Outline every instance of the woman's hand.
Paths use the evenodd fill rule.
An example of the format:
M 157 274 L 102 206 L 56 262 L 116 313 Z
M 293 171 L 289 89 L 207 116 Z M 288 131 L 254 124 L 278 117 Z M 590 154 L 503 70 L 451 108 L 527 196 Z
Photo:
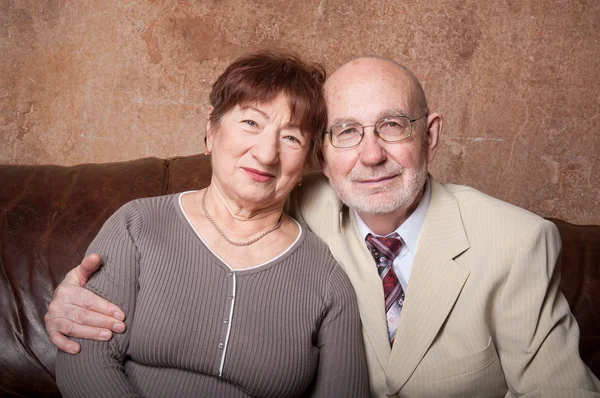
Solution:
M 112 338 L 112 332 L 121 333 L 125 330 L 125 314 L 119 307 L 83 287 L 101 265 L 101 257 L 97 254 L 93 253 L 84 258 L 80 265 L 70 271 L 56 289 L 45 318 L 45 325 L 51 341 L 55 345 L 62 351 L 76 355 L 80 349 L 80 345 L 76 342 L 70 340 L 65 336 L 103 341 Z

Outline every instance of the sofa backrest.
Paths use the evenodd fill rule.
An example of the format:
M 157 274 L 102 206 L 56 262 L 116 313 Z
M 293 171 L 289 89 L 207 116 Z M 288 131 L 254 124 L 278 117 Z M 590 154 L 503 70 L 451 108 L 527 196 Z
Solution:
M 0 166 L 0 304 L 2 311 L 0 322 L 0 396 L 22 396 L 49 397 L 60 396 L 54 381 L 54 367 L 56 350 L 47 337 L 44 327 L 44 315 L 55 288 L 69 270 L 80 262 L 89 244 L 107 218 L 123 204 L 135 198 L 155 196 L 202 188 L 210 183 L 210 158 L 199 155 L 164 160 L 153 158 L 118 163 L 81 165 L 70 167 L 48 166 Z M 553 220 L 559 228 L 563 241 L 563 290 L 580 325 L 581 331 L 580 349 L 582 357 L 596 374 L 600 373 L 600 226 L 575 226 L 559 220 Z
M 596 376 L 600 378 L 600 225 L 574 225 L 558 219 L 548 218 L 557 225 L 561 236 L 562 246 L 561 269 L 561 288 L 579 325 L 580 331 L 580 356 Z
M 125 203 L 136 198 L 162 195 L 207 186 L 210 181 L 210 160 L 205 155 L 167 160 L 150 158 L 118 163 L 77 165 L 72 167 L 48 166 L 0 166 L 0 306 L 2 313 L 0 320 L 0 338 L 2 349 L 0 353 L 0 396 L 20 396 L 43 397 L 60 396 L 54 381 L 54 366 L 56 350 L 50 343 L 45 331 L 43 319 L 55 288 L 69 270 L 79 263 L 89 244 L 107 218 Z

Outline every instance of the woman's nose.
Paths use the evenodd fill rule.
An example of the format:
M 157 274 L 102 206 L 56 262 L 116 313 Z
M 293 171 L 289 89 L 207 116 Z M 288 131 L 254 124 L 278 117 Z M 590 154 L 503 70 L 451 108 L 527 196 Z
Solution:
M 254 156 L 263 164 L 273 164 L 279 161 L 279 150 L 278 134 L 269 133 L 267 134 L 261 134 L 256 137 L 256 141 L 253 148 Z

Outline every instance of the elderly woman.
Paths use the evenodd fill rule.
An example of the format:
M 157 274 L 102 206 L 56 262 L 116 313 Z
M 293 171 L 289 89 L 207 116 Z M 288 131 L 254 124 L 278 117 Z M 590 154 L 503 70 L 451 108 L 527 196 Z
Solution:
M 63 396 L 98 397 L 144 396 L 149 397 L 296 397 L 300 396 L 351 397 L 368 396 L 367 372 L 355 295 L 348 279 L 320 240 L 283 212 L 285 199 L 299 181 L 316 137 L 325 129 L 326 111 L 322 93 L 323 69 L 303 63 L 293 55 L 275 52 L 261 52 L 237 59 L 216 81 L 211 92 L 207 129 L 207 150 L 212 153 L 213 174 L 210 186 L 204 190 L 132 201 L 121 208 L 107 221 L 87 251 L 99 253 L 105 264 L 86 287 L 116 303 L 128 314 L 126 332 L 106 342 L 79 340 L 82 348 L 80 355 L 57 354 L 57 382 Z

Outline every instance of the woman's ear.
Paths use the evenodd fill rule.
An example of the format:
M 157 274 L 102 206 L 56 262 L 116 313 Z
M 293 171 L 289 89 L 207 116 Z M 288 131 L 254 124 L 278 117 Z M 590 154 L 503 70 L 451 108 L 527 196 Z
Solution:
M 214 127 L 211 122 L 211 116 L 214 109 L 211 105 L 210 107 L 209 105 L 206 120 L 206 131 L 205 140 L 206 152 L 211 154 L 212 150 L 212 144 L 214 132 L 213 127 Z

